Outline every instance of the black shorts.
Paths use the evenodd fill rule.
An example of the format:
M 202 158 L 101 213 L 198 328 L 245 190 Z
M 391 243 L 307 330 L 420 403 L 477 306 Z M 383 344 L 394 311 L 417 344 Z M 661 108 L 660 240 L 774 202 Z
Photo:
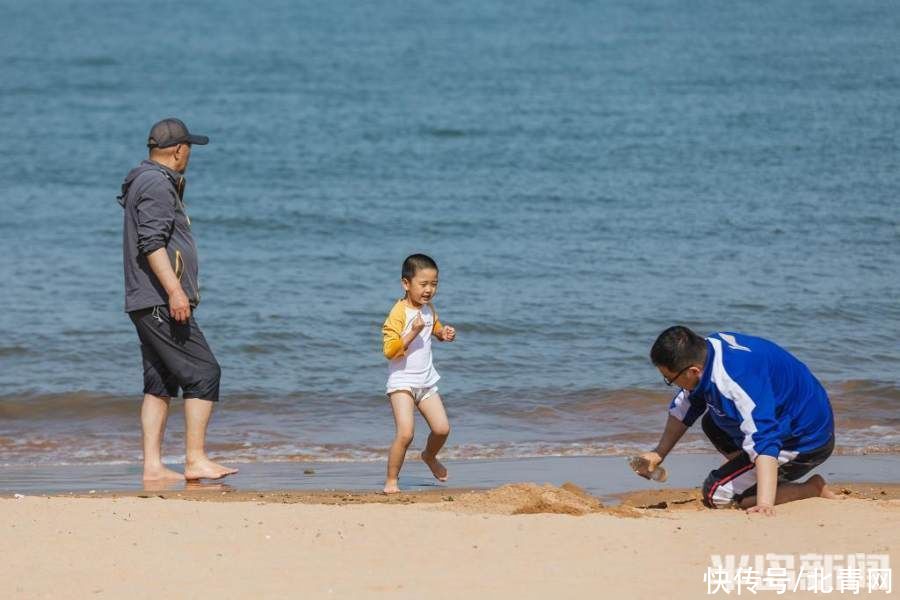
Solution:
M 703 485 L 703 503 L 710 508 L 723 508 L 739 502 L 744 498 L 755 496 L 757 490 L 755 464 L 746 452 L 742 450 L 740 454 L 709 474 Z M 778 464 L 778 481 L 796 481 L 824 462 L 834 451 L 834 438 L 833 433 L 828 442 L 819 448 L 804 453 L 782 449 L 777 458 Z M 702 423 L 703 430 L 717 449 L 725 455 L 741 450 L 726 433 L 713 422 L 708 412 L 703 418 Z
M 218 402 L 221 370 L 192 314 L 187 323 L 181 324 L 170 317 L 167 307 L 160 306 L 131 312 L 129 315 L 136 328 L 140 340 L 144 374 L 144 393 L 162 397 L 177 397 L 181 388 L 184 398 L 195 398 Z

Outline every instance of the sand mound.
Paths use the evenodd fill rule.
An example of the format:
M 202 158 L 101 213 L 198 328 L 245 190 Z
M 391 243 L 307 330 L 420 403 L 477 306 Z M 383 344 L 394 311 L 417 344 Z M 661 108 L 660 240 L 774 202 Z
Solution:
M 603 511 L 603 504 L 575 484 L 568 483 L 560 487 L 547 484 L 542 486 L 532 483 L 518 483 L 507 485 L 484 492 L 473 492 L 464 494 L 455 499 L 452 508 L 480 512 L 504 514 L 534 514 L 545 513 L 579 515 Z
M 644 490 L 621 495 L 622 507 L 628 507 L 640 509 L 671 510 L 705 510 L 703 504 L 700 490 L 696 489 L 671 489 Z

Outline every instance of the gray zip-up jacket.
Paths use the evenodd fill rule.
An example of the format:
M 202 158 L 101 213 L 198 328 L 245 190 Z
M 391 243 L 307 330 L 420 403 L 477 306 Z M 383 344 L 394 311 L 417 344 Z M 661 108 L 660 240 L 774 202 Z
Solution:
M 125 293 L 125 311 L 130 312 L 146 308 L 168 304 L 168 295 L 149 265 L 146 255 L 165 246 L 176 275 L 192 306 L 197 306 L 200 301 L 198 277 L 198 257 L 189 219 L 181 196 L 184 188 L 184 179 L 181 174 L 149 160 L 144 160 L 127 175 L 122 185 L 122 194 L 118 198 L 119 204 L 124 208 L 123 249 Z

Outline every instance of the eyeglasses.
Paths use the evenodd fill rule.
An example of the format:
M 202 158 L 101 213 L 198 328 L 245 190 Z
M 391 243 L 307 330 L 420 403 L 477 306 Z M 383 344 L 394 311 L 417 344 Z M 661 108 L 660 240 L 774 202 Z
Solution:
M 663 377 L 664 381 L 667 386 L 672 386 L 675 381 L 686 371 L 694 365 L 688 365 L 678 372 L 675 376 L 670 379 L 664 376 Z

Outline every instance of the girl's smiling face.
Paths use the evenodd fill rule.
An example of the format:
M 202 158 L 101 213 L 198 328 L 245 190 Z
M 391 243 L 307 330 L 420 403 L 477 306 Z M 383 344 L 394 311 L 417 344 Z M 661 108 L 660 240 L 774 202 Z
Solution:
M 432 301 L 436 293 L 438 285 L 438 270 L 430 268 L 419 269 L 411 279 L 403 278 L 401 280 L 408 302 L 415 307 L 419 307 Z

